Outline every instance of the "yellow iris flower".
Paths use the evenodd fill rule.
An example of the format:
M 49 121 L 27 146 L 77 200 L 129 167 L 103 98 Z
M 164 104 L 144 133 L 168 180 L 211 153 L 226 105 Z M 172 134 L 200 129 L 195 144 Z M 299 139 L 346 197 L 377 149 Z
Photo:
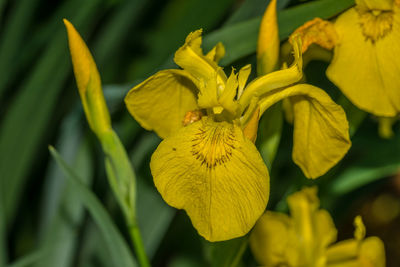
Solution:
M 378 237 L 371 237 L 365 238 L 365 229 L 360 216 L 355 218 L 355 228 L 354 239 L 345 240 L 334 244 L 337 235 L 337 231 L 330 215 L 327 211 L 319 208 L 319 201 L 317 195 L 317 190 L 314 186 L 313 188 L 306 188 L 289 196 L 288 200 L 291 216 L 281 213 L 268 211 L 260 218 L 250 236 L 250 246 L 254 255 L 258 262 L 264 266 L 273 267 L 283 266 L 296 267 L 385 267 L 385 254 L 383 242 Z
M 332 23 L 318 19 L 308 22 L 296 31 L 302 33 L 304 46 L 303 51 L 312 43 L 316 43 L 327 49 L 334 49 L 334 55 L 326 73 L 329 79 L 342 90 L 345 95 L 359 108 L 378 116 L 392 117 L 400 113 L 400 60 L 397 56 L 400 52 L 400 48 L 398 44 L 400 40 L 400 1 L 388 0 L 356 0 L 356 6 L 343 13 Z
M 315 178 L 323 174 L 341 159 L 349 148 L 348 125 L 344 111 L 330 99 L 325 92 L 311 85 L 302 84 L 292 85 L 302 78 L 302 61 L 299 41 L 294 41 L 294 51 L 295 61 L 290 68 L 259 77 L 245 86 L 251 70 L 250 65 L 246 65 L 237 73 L 233 70 L 228 78 L 217 62 L 226 53 L 221 43 L 204 56 L 201 46 L 201 29 L 189 34 L 184 45 L 176 51 L 174 61 L 183 69 L 172 69 L 160 71 L 133 88 L 124 99 L 130 113 L 145 129 L 154 130 L 163 140 L 152 156 L 150 166 L 155 185 L 164 199 L 169 205 L 186 211 L 194 226 L 205 239 L 212 241 L 218 241 L 230 239 L 244 235 L 250 230 L 264 211 L 269 197 L 269 176 L 268 171 L 259 153 L 250 138 L 254 139 L 254 132 L 259 118 L 267 108 L 284 98 L 290 97 L 294 107 L 295 120 L 293 158 L 308 177 Z

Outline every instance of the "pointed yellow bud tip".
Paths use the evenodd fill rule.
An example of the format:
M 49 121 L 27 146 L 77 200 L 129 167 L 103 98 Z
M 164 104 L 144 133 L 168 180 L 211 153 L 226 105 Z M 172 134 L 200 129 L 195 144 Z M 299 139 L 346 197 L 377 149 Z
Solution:
M 85 43 L 73 25 L 67 19 L 63 19 L 67 32 L 69 45 L 73 66 L 78 88 L 80 93 L 84 93 L 87 88 L 89 81 L 92 69 L 93 69 L 94 61 Z
M 263 75 L 271 72 L 277 69 L 278 65 L 279 53 L 279 43 L 280 45 L 278 30 L 277 14 L 276 5 L 277 0 L 272 0 L 268 6 L 261 21 L 259 35 L 258 39 L 257 54 L 258 74 Z
M 89 50 L 84 41 L 75 28 L 67 19 L 63 19 L 67 32 L 70 51 L 74 73 L 82 103 L 88 122 L 92 130 L 98 135 L 103 131 L 110 129 L 111 127 L 110 117 L 108 111 L 104 98 L 101 86 L 100 76 L 93 58 Z
M 338 37 L 333 25 L 331 22 L 323 20 L 319 18 L 316 18 L 312 20 L 305 23 L 305 24 L 294 31 L 291 36 L 296 36 L 296 35 L 300 37 L 302 41 L 302 52 L 304 53 L 308 48 L 311 44 L 316 44 L 326 49 L 330 50 L 334 48 L 338 41 Z

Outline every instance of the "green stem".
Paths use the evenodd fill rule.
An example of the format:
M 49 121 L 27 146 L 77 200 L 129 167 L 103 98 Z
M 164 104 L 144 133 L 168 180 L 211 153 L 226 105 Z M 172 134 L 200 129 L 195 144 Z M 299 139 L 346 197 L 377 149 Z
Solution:
M 137 224 L 131 224 L 129 228 L 129 231 L 132 243 L 134 247 L 135 253 L 141 267 L 149 267 L 151 266 L 146 254 L 143 243 L 141 235 Z

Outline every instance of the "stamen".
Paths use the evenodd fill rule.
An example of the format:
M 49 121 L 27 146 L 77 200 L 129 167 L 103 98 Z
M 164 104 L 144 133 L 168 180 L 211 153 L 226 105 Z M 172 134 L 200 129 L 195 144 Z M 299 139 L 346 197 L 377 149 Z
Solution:
M 186 126 L 200 120 L 204 114 L 203 113 L 202 111 L 198 110 L 193 110 L 195 111 L 190 111 L 186 113 L 184 118 L 182 122 L 183 126 Z

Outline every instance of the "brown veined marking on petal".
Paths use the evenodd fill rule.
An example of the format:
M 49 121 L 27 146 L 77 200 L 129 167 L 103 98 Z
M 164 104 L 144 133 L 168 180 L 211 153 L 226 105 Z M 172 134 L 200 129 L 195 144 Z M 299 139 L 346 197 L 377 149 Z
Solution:
M 333 49 L 338 41 L 338 37 L 333 25 L 331 22 L 323 20 L 320 18 L 315 18 L 307 22 L 303 25 L 295 30 L 291 35 L 291 39 L 296 36 L 300 36 L 302 43 L 302 54 L 306 51 L 310 45 L 315 43 L 324 48 L 329 50 Z
M 182 122 L 183 126 L 186 126 L 195 122 L 201 120 L 202 116 L 204 115 L 202 111 L 198 110 L 193 110 L 195 111 L 189 111 L 186 113 Z
M 358 14 L 359 18 L 359 24 L 361 28 L 362 32 L 365 37 L 366 41 L 371 41 L 373 44 L 380 39 L 384 38 L 384 37 L 391 32 L 393 24 L 393 19 L 394 11 L 370 10 L 360 6 L 356 6 L 355 8 Z
M 195 136 L 192 140 L 192 148 L 191 152 L 194 157 L 201 162 L 201 165 L 205 164 L 208 169 L 211 170 L 215 168 L 216 166 L 224 164 L 231 159 L 233 150 L 236 148 L 235 143 L 234 126 L 226 123 L 221 123 L 217 125 L 211 125 L 204 123 L 198 130 Z

